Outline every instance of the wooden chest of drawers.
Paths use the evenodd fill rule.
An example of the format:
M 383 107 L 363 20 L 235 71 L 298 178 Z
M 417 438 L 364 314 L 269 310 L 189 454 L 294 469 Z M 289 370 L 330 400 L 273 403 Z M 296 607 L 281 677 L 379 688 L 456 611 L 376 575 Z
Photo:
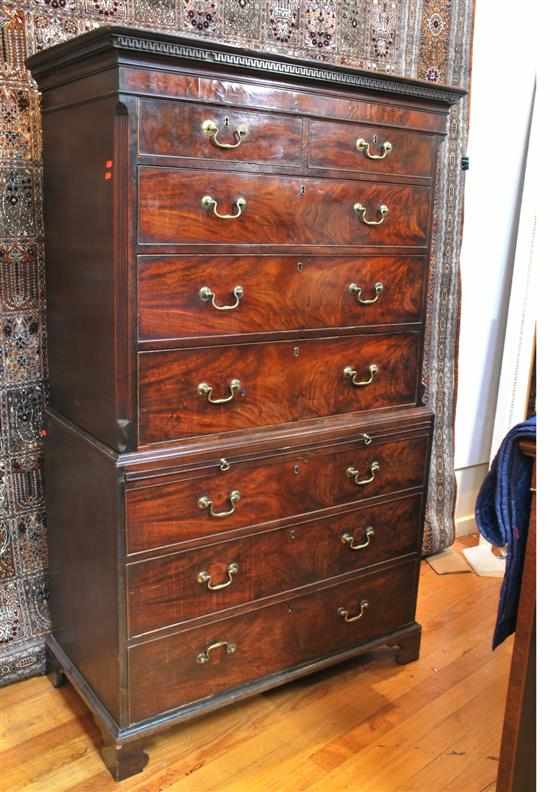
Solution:
M 264 56 L 149 32 L 106 27 L 34 56 L 29 63 L 43 93 L 51 401 L 46 465 L 53 634 L 47 639 L 51 675 L 58 684 L 66 675 L 91 708 L 104 737 L 103 757 L 117 780 L 139 771 L 147 763 L 142 741 L 160 729 L 384 644 L 393 648 L 399 663 L 417 658 L 421 629 L 414 619 L 433 415 L 422 405 L 421 371 L 434 181 L 438 146 L 446 132 L 448 108 L 462 91 L 274 56 Z

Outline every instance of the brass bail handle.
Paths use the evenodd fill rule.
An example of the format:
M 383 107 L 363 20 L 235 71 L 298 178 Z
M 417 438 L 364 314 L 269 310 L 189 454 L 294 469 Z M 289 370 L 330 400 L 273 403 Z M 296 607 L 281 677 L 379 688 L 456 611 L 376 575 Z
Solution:
M 384 204 L 380 204 L 377 209 L 378 220 L 370 220 L 366 218 L 367 211 L 367 207 L 359 202 L 356 202 L 353 206 L 354 211 L 358 216 L 361 222 L 369 226 L 374 226 L 381 225 L 389 214 L 389 210 L 388 206 Z
M 213 197 L 209 195 L 204 195 L 201 200 L 201 204 L 202 208 L 219 219 L 224 220 L 232 220 L 240 218 L 244 211 L 247 205 L 246 199 L 240 195 L 234 202 L 237 211 L 233 214 L 224 214 L 218 212 L 218 201 Z
M 208 495 L 204 495 L 199 498 L 197 504 L 200 509 L 204 510 L 208 510 L 209 515 L 216 518 L 222 518 L 227 517 L 235 513 L 237 504 L 240 500 L 241 496 L 239 490 L 234 490 L 230 492 L 228 499 L 231 505 L 231 508 L 227 510 L 219 512 L 215 511 L 213 507 L 213 501 Z
M 378 302 L 381 298 L 384 290 L 384 286 L 382 282 L 376 282 L 374 285 L 374 297 L 362 297 L 364 289 L 355 283 L 350 283 L 348 287 L 348 292 L 353 295 L 358 303 L 362 305 L 369 305 Z
M 211 575 L 205 570 L 200 571 L 197 576 L 197 581 L 200 583 L 206 583 L 208 590 L 215 591 L 227 588 L 232 584 L 234 576 L 239 570 L 239 566 L 235 561 L 227 565 L 226 570 L 227 580 L 218 584 L 212 584 Z
M 337 614 L 343 618 L 345 622 L 350 623 L 356 622 L 362 618 L 368 607 L 368 601 L 362 600 L 360 603 L 360 609 L 358 613 L 354 616 L 350 616 L 348 610 L 342 607 L 338 608 Z
M 204 664 L 209 662 L 211 653 L 217 649 L 224 649 L 227 656 L 235 653 L 237 649 L 236 643 L 225 641 L 215 641 L 206 646 L 206 648 L 196 656 L 196 662 L 199 664 Z
M 363 138 L 358 138 L 356 141 L 356 149 L 361 152 L 368 158 L 372 160 L 381 160 L 386 158 L 392 152 L 393 148 L 391 141 L 386 141 L 380 145 L 380 152 L 379 154 L 371 152 L 370 148 L 371 144 Z
M 351 380 L 352 385 L 356 387 L 365 387 L 371 385 L 374 381 L 379 369 L 376 364 L 371 364 L 369 367 L 369 377 L 364 380 L 359 380 L 359 372 L 354 367 L 350 366 L 345 367 L 343 371 L 344 377 Z
M 352 479 L 355 484 L 359 486 L 364 486 L 372 483 L 375 479 L 376 474 L 380 469 L 380 465 L 378 461 L 375 460 L 370 464 L 368 477 L 362 479 L 360 476 L 360 472 L 355 466 L 349 466 L 346 470 L 346 476 Z
M 353 551 L 365 549 L 369 546 L 371 542 L 371 538 L 375 536 L 375 529 L 371 526 L 369 526 L 364 529 L 365 531 L 365 539 L 362 543 L 356 544 L 354 538 L 352 534 L 348 532 L 341 534 L 341 542 L 349 547 Z
M 235 141 L 234 143 L 224 143 L 218 139 L 219 128 L 216 122 L 211 119 L 207 119 L 202 124 L 202 131 L 211 141 L 216 146 L 221 149 L 234 149 L 239 147 L 248 134 L 248 128 L 246 124 L 240 124 L 234 129 L 233 134 Z M 224 127 L 228 126 L 229 119 L 226 117 Z
M 241 385 L 241 381 L 235 378 L 230 380 L 229 387 L 230 392 L 228 396 L 224 397 L 214 398 L 212 396 L 214 390 L 213 386 L 205 382 L 199 384 L 197 390 L 200 397 L 205 397 L 210 404 L 224 404 L 232 401 L 240 391 Z
M 203 286 L 199 291 L 199 296 L 202 301 L 208 303 L 209 301 L 215 309 L 219 311 L 229 311 L 234 310 L 239 307 L 241 300 L 244 295 L 244 287 L 238 285 L 233 288 L 232 292 L 234 299 L 233 303 L 225 305 L 221 305 L 216 302 L 216 295 L 214 291 L 207 286 Z

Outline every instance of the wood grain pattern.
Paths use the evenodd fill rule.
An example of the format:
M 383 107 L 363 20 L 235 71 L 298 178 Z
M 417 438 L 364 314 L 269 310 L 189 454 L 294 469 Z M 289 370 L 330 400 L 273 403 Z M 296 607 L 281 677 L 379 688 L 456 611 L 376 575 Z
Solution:
M 141 99 L 139 106 L 139 154 L 182 157 L 191 160 L 201 158 L 231 162 L 299 164 L 303 162 L 302 142 L 303 122 L 300 118 L 237 110 L 158 99 Z M 234 132 L 239 126 L 245 126 L 249 132 L 240 139 L 239 147 L 230 149 L 219 148 L 202 130 L 202 123 L 207 120 L 213 120 L 219 129 L 217 138 L 221 143 L 236 144 Z
M 337 448 L 331 447 L 269 459 L 235 464 L 226 472 L 214 471 L 197 473 L 193 476 L 163 484 L 161 478 L 151 481 L 151 485 L 128 490 L 126 495 L 128 552 L 132 553 L 223 533 L 228 530 L 267 523 L 273 520 L 303 514 L 332 506 L 353 502 L 376 495 L 392 493 L 421 485 L 424 480 L 429 443 L 426 435 L 405 440 L 389 440 L 367 446 L 354 443 Z M 198 499 L 205 494 L 211 499 L 217 511 L 228 508 L 228 494 L 236 488 L 242 496 L 233 515 L 223 518 L 214 518 L 198 506 Z M 376 459 L 381 466 L 371 484 L 359 487 L 346 474 L 347 467 L 354 466 L 365 476 Z
M 320 117 L 375 124 L 381 124 L 445 134 L 447 122 L 447 112 L 430 107 L 407 106 L 406 102 L 381 101 L 379 97 L 367 97 L 357 93 L 342 91 L 329 93 L 315 85 L 309 85 L 307 91 L 297 85 L 287 86 L 260 83 L 233 75 L 211 75 L 177 72 L 160 68 L 146 69 L 134 63 L 120 67 L 120 90 L 142 96 L 155 96 L 203 102 L 230 107 L 253 108 Z
M 138 256 L 138 308 L 139 338 L 150 341 L 200 336 L 273 332 L 317 328 L 364 326 L 418 322 L 422 318 L 425 266 L 425 257 L 369 256 L 358 257 L 332 256 L 263 256 L 246 254 L 238 256 Z M 199 297 L 199 291 L 206 285 L 214 292 L 217 305 L 231 305 L 236 301 L 233 292 L 236 286 L 242 286 L 244 294 L 237 309 L 229 311 L 219 311 Z M 383 283 L 383 293 L 375 304 L 361 305 L 347 287 L 356 282 L 363 289 L 362 300 L 376 296 L 375 283 Z
M 129 635 L 135 635 L 296 588 L 404 555 L 417 552 L 420 534 L 421 498 L 417 495 L 328 518 L 324 518 L 282 529 L 147 561 L 130 564 L 127 569 L 129 622 Z M 229 564 L 237 564 L 238 568 L 229 587 L 218 590 L 208 590 L 206 583 L 199 583 L 197 577 L 203 569 L 211 576 L 211 586 L 227 583 Z M 366 549 L 354 550 L 342 540 L 342 535 L 352 535 L 355 544 L 363 544 L 368 526 L 375 530 Z
M 325 121 L 311 120 L 308 125 L 307 158 L 309 168 L 335 169 L 377 174 L 382 177 L 388 174 L 421 177 L 431 177 L 433 170 L 436 150 L 433 137 L 427 135 L 389 128 L 350 124 L 332 123 Z M 392 151 L 382 159 L 371 159 L 357 149 L 356 143 L 361 137 L 370 144 L 370 154 L 380 155 L 382 145 L 386 140 L 392 144 Z
M 430 212 L 430 191 L 428 187 L 351 181 L 259 175 L 244 173 L 149 167 L 139 167 L 138 242 L 145 244 L 251 244 L 264 246 L 270 244 L 389 245 L 426 246 Z M 220 220 L 201 207 L 201 200 L 206 194 L 219 201 L 218 212 L 225 214 L 236 214 L 234 202 L 241 196 L 247 200 L 247 206 L 240 219 Z M 378 207 L 384 203 L 391 212 L 380 226 L 366 226 L 352 209 L 356 201 L 366 206 L 368 219 L 376 220 Z
M 417 562 L 413 561 L 399 569 L 371 574 L 311 595 L 305 595 L 237 617 L 129 648 L 129 684 L 131 720 L 137 721 L 175 707 L 213 695 L 266 675 L 374 638 L 384 633 L 408 624 L 414 617 L 414 589 L 416 585 Z M 237 650 L 229 656 L 223 647 L 213 651 L 210 661 L 201 665 L 195 658 L 211 644 L 220 641 L 234 643 Z M 352 618 L 358 614 L 362 600 L 369 603 L 362 618 L 352 623 L 347 623 L 337 610 L 343 606 Z
M 265 426 L 319 416 L 416 403 L 417 393 L 419 344 L 420 335 L 404 335 L 386 336 L 355 336 L 314 341 L 310 340 L 156 352 L 144 352 L 139 354 L 139 387 L 140 443 L 147 444 L 177 439 L 183 437 L 260 426 Z M 226 398 L 230 392 L 229 383 L 236 378 L 242 384 L 231 402 L 212 405 L 197 389 L 204 382 L 213 387 L 212 399 Z M 344 369 L 350 366 L 359 372 L 360 381 L 369 380 L 369 365 L 378 365 L 378 371 L 371 385 L 356 388 L 344 374 Z

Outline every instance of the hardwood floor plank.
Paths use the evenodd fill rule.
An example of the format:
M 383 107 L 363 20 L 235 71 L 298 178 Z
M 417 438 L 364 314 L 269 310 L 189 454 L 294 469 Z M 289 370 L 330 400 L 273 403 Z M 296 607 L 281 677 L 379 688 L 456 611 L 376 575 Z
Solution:
M 421 792 L 489 792 L 496 776 L 498 751 L 512 641 L 492 653 L 491 645 L 500 581 L 468 574 L 440 576 L 422 564 L 418 620 L 424 625 L 420 661 L 401 667 L 394 664 L 393 656 L 380 654 L 373 660 L 359 658 L 156 736 L 147 747 L 151 761 L 142 774 L 116 785 L 105 769 L 98 751 L 99 735 L 82 702 L 69 686 L 55 691 L 43 676 L 0 690 L 0 792 L 182 792 Z

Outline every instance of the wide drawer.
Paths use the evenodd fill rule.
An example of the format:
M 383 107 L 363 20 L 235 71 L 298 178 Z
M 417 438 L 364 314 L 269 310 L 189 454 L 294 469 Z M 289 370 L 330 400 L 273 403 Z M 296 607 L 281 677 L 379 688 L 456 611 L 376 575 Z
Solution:
M 412 333 L 381 336 L 351 336 L 318 340 L 262 343 L 170 351 L 142 352 L 139 357 L 140 444 L 150 444 L 192 436 L 260 426 L 267 426 L 315 417 L 416 403 L 418 364 L 421 336 Z
M 273 605 L 242 615 L 132 647 L 128 650 L 130 718 L 134 722 L 174 708 L 230 690 L 244 683 L 343 651 L 391 633 L 414 620 L 418 563 L 414 561 L 382 572 L 366 575 L 349 582 Z
M 127 546 L 129 554 L 197 539 L 202 539 L 234 529 L 257 525 L 383 494 L 393 493 L 422 485 L 424 481 L 429 448 L 429 438 L 427 434 L 406 439 L 376 439 L 367 445 L 369 438 L 308 450 L 229 464 L 189 474 L 179 480 L 162 483 L 162 479 L 153 480 L 152 484 L 128 489 L 126 497 Z
M 289 256 L 249 255 L 217 256 L 197 255 L 193 256 L 138 257 L 138 293 L 139 337 L 143 340 L 173 339 L 182 337 L 298 330 L 309 328 L 360 326 L 418 322 L 421 318 L 424 288 L 425 258 L 421 256 L 373 256 L 355 257 L 333 256 Z
M 197 244 L 312 245 L 325 244 L 426 246 L 430 212 L 430 189 L 426 187 L 396 184 L 249 174 L 224 171 L 146 167 L 139 167 L 138 241 L 145 244 Z
M 141 99 L 139 111 L 139 154 L 187 158 L 191 160 L 203 158 L 231 162 L 250 162 L 289 165 L 300 165 L 303 159 L 303 121 L 299 118 L 266 113 L 159 99 Z
M 430 177 L 433 171 L 436 148 L 436 142 L 432 136 L 403 130 L 354 124 L 345 124 L 322 121 L 311 121 L 309 125 L 308 144 L 308 166 L 313 167 L 331 169 L 341 169 L 372 174 L 423 177 Z
M 129 564 L 127 570 L 129 634 L 133 636 L 303 586 L 417 551 L 420 537 L 421 495 L 414 495 L 390 502 L 277 530 L 259 533 L 247 538 L 225 542 L 156 559 Z

